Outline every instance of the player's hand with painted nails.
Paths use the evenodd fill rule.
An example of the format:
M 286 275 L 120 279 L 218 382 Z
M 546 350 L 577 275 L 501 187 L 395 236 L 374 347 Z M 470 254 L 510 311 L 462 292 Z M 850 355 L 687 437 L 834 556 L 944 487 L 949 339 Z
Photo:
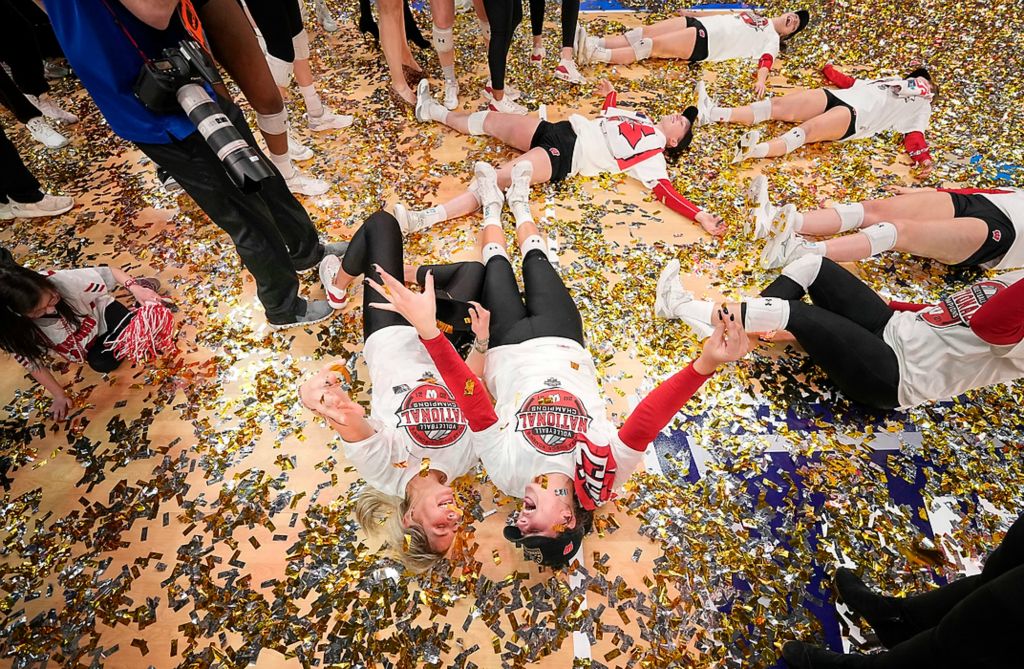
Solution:
M 714 331 L 704 344 L 701 354 L 693 363 L 694 368 L 699 374 L 709 375 L 721 365 L 738 360 L 747 354 L 749 347 L 749 341 L 743 326 L 740 314 L 729 311 L 727 306 L 723 306 L 718 312 L 719 319 Z
M 379 293 L 388 302 L 384 303 L 377 302 L 371 303 L 372 307 L 397 313 L 407 320 L 424 340 L 429 340 L 441 335 L 437 325 L 434 280 L 432 272 L 428 271 L 425 278 L 423 291 L 418 293 L 411 290 L 378 266 L 374 266 L 383 280 L 381 285 L 369 278 L 366 279 L 367 284 Z

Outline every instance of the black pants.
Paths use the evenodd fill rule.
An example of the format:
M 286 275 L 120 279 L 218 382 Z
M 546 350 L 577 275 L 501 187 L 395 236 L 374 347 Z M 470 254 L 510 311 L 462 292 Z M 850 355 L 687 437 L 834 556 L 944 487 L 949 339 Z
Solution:
M 800 299 L 806 294 L 802 287 L 785 275 L 781 275 L 760 294 L 766 297 L 776 297 L 790 301 L 790 319 L 787 327 L 816 364 L 822 368 L 836 386 L 850 399 L 875 408 L 890 409 L 898 406 L 899 367 L 895 351 L 882 339 L 883 330 L 894 312 L 873 290 L 833 261 L 823 257 L 819 273 L 807 292 L 813 304 L 807 304 Z
M 505 76 L 508 53 L 512 42 L 514 31 L 523 18 L 522 0 L 484 0 L 484 6 L 491 28 L 491 36 L 488 53 L 488 63 L 492 86 L 495 90 L 503 90 L 505 86 Z
M 542 251 L 534 249 L 527 253 L 523 261 L 523 277 L 525 301 L 519 290 L 510 262 L 503 256 L 494 256 L 487 262 L 482 303 L 491 313 L 490 330 L 490 347 L 520 343 L 539 337 L 560 337 L 573 340 L 584 346 L 582 318 L 572 298 L 558 274 Z
M 14 80 L 21 92 L 37 96 L 49 92 L 50 88 L 45 79 L 43 59 L 36 37 L 36 33 L 32 21 L 28 18 L 9 0 L 0 0 L 0 59 L 9 64 Z
M 295 56 L 292 39 L 301 32 L 303 27 L 298 0 L 246 0 L 246 4 L 252 17 L 265 41 L 268 53 L 274 57 L 289 63 L 294 62 Z
M 38 181 L 25 165 L 16 148 L 0 126 L 0 203 L 8 203 L 12 200 L 21 203 L 32 203 L 40 201 L 43 196 Z
M 272 166 L 274 176 L 264 181 L 260 192 L 249 195 L 241 192 L 230 179 L 213 151 L 199 133 L 195 132 L 183 140 L 174 140 L 166 144 L 138 144 L 139 148 L 157 164 L 167 170 L 217 226 L 224 230 L 232 239 L 244 265 L 256 281 L 258 295 L 271 322 L 288 322 L 304 313 L 305 308 L 297 294 L 298 282 L 296 271 L 313 267 L 323 258 L 323 248 L 308 214 L 291 193 L 277 169 Z M 238 107 L 231 102 L 219 100 L 219 104 L 247 142 L 255 148 L 256 142 Z
M 561 17 L 562 37 L 561 47 L 566 48 L 573 47 L 580 6 L 580 0 L 563 0 Z M 543 29 L 545 6 L 545 0 L 529 0 L 532 36 L 542 36 Z
M 862 666 L 874 669 L 904 669 L 912 667 L 991 669 L 1009 669 L 1024 664 L 1019 638 L 1020 631 L 1024 625 L 1024 515 L 1011 526 L 1001 545 L 990 555 L 981 574 L 956 581 L 948 585 L 923 594 L 896 600 L 906 624 L 907 640 L 892 647 L 888 652 L 866 658 Z
M 18 121 L 24 124 L 33 119 L 42 116 L 41 111 L 25 97 L 14 81 L 1 66 L 0 69 L 0 103 L 15 115 Z
M 107 343 L 115 340 L 131 320 L 132 312 L 125 306 L 116 300 L 105 308 L 104 314 L 108 330 L 105 334 L 94 339 L 87 352 L 87 362 L 94 371 L 105 373 L 113 371 L 123 362 L 114 356 L 112 352 L 105 350 Z

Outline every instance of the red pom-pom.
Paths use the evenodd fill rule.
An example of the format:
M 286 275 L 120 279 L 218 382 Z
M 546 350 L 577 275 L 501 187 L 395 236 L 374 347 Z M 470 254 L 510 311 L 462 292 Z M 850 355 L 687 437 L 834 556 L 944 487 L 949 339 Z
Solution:
M 174 335 L 174 327 L 173 314 L 162 302 L 150 302 L 135 310 L 132 319 L 113 342 L 107 345 L 115 357 L 122 360 L 126 359 L 136 364 L 159 356 L 173 345 Z

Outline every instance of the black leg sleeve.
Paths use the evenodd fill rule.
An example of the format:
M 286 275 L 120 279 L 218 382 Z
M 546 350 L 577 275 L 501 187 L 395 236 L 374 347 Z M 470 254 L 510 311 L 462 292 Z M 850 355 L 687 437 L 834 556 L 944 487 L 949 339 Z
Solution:
M 494 347 L 507 343 L 519 343 L 512 341 L 506 341 L 516 326 L 527 318 L 528 314 L 520 293 L 512 267 L 508 259 L 503 256 L 494 256 L 487 262 L 482 297 L 482 305 L 491 312 L 490 325 L 490 346 Z
M 536 327 L 546 333 L 537 336 L 556 336 L 572 339 L 584 346 L 582 318 L 573 299 L 561 278 L 549 261 L 544 252 L 534 249 L 527 253 L 523 261 L 523 276 L 526 308 Z
M 476 261 L 469 261 L 443 265 L 426 265 L 418 268 L 416 277 L 418 285 L 423 286 L 428 271 L 433 272 L 435 290 L 445 292 L 450 298 L 463 302 L 480 301 L 485 272 L 483 264 Z
M 580 0 L 562 0 L 562 14 L 561 18 L 562 36 L 562 48 L 569 48 L 573 46 L 577 26 L 580 7 Z
M 866 329 L 880 336 L 884 328 L 894 312 L 883 299 L 862 281 L 833 261 L 824 257 L 817 278 L 811 283 L 808 292 L 812 302 L 816 305 L 854 321 Z
M 43 115 L 38 108 L 27 99 L 4 69 L 0 66 L 0 102 L 14 114 L 18 121 L 24 124 L 33 119 Z
M 38 181 L 25 165 L 16 148 L 0 127 L 0 202 L 14 201 L 26 204 L 36 202 L 42 199 L 43 195 Z
M 402 233 L 397 221 L 390 213 L 378 211 L 367 219 L 353 237 L 342 262 L 343 271 L 352 276 L 365 275 L 379 284 L 382 280 L 374 265 L 379 266 L 391 276 L 401 279 L 404 270 Z M 376 331 L 393 326 L 410 324 L 397 313 L 370 306 L 375 303 L 387 303 L 386 299 L 370 286 L 365 285 L 363 291 L 364 340 Z
M 532 35 L 536 37 L 542 35 L 543 29 L 545 6 L 545 0 L 529 0 L 530 15 Z
M 484 0 L 485 9 L 491 28 L 491 37 L 488 53 L 488 63 L 493 89 L 503 90 L 505 86 L 505 76 L 508 53 L 510 48 L 514 30 L 522 16 L 521 0 Z
M 288 5 L 295 4 L 294 11 L 298 11 L 298 7 L 294 0 L 246 0 L 245 4 L 248 8 L 253 20 L 263 37 L 269 54 L 279 59 L 290 63 L 294 61 L 295 57 L 292 39 L 298 32 L 295 28 L 292 17 L 293 9 Z M 302 29 L 300 20 L 298 29 Z
M 105 308 L 104 313 L 107 329 L 105 334 L 96 338 L 87 352 L 87 362 L 92 369 L 98 372 L 107 373 L 119 367 L 122 361 L 115 357 L 113 353 L 105 350 L 108 343 L 116 339 L 131 320 L 132 312 L 125 306 L 116 300 Z

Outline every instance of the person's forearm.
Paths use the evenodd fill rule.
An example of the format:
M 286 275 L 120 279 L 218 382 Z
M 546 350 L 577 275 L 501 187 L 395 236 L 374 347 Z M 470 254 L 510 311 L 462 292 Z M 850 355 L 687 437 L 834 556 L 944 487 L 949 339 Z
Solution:
M 325 415 L 324 417 L 333 430 L 339 434 L 344 441 L 351 443 L 359 442 L 369 438 L 374 435 L 376 431 L 365 417 L 361 417 L 348 424 L 342 424 Z
M 109 269 L 115 281 L 121 286 L 125 286 L 125 283 L 131 279 L 130 275 L 119 267 L 110 266 Z
M 66 395 L 64 388 L 47 368 L 43 367 L 38 367 L 29 374 L 50 393 L 52 397 L 57 398 L 65 397 Z
M 178 6 L 180 0 L 120 0 L 121 4 L 131 13 L 142 22 L 158 30 L 164 30 L 169 26 L 170 21 Z

